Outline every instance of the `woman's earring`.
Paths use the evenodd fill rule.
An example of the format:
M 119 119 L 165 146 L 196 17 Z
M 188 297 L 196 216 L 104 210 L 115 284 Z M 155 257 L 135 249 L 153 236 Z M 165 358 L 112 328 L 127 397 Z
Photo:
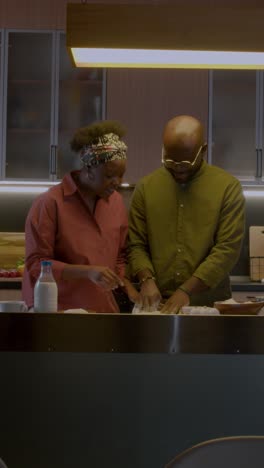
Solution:
M 95 180 L 94 179 L 94 175 L 93 172 L 92 172 L 90 167 L 88 167 L 87 170 L 87 178 L 91 181 Z

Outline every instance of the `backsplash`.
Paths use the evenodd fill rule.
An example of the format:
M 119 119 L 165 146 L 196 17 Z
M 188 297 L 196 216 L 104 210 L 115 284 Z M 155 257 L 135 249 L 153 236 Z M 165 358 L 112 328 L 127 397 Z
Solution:
M 24 232 L 25 222 L 26 217 L 32 203 L 38 194 L 29 192 L 16 193 L 0 192 L 0 231 L 5 232 Z M 246 230 L 244 240 L 240 257 L 238 262 L 231 274 L 235 276 L 249 276 L 249 225 L 260 226 L 264 225 L 264 191 L 258 190 L 258 191 L 253 187 L 245 191 L 246 201 Z M 124 199 L 125 206 L 129 209 L 130 202 L 134 187 L 123 187 L 119 190 Z

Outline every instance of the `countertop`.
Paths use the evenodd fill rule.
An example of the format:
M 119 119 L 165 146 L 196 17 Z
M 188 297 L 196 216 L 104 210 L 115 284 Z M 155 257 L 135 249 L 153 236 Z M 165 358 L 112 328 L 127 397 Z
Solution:
M 230 276 L 232 291 L 241 291 L 264 292 L 264 282 L 257 282 L 251 281 L 249 276 Z
M 264 316 L 194 316 L 111 314 L 78 314 L 46 313 L 38 314 L 27 312 L 29 313 L 0 313 L 0 351 L 58 352 L 105 353 L 155 353 L 178 354 L 194 353 L 205 354 L 264 354 Z

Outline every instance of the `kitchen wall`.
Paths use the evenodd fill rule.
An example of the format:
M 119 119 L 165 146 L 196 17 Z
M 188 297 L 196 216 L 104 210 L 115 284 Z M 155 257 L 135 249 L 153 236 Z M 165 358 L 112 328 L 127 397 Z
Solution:
M 106 118 L 120 120 L 128 130 L 125 139 L 128 146 L 128 166 L 126 174 L 126 181 L 133 184 L 142 176 L 159 167 L 161 158 L 161 138 L 163 129 L 167 120 L 178 114 L 192 114 L 203 121 L 207 133 L 208 109 L 208 70 L 149 70 L 137 69 L 133 70 L 117 69 L 108 69 L 106 80 L 107 85 L 106 94 Z M 64 0 L 51 1 L 35 0 L 28 0 L 10 1 L 0 0 L 0 28 L 12 29 L 43 30 L 66 30 L 66 7 L 68 2 Z M 135 2 L 123 1 L 115 2 L 107 1 L 104 3 L 146 3 L 150 5 L 165 2 L 154 1 Z M 189 0 L 190 5 L 195 2 Z
M 137 69 L 125 70 L 113 69 L 107 71 L 107 105 L 106 110 L 107 118 L 120 120 L 124 123 L 127 129 L 126 141 L 128 146 L 128 166 L 126 174 L 126 180 L 131 183 L 135 183 L 140 177 L 159 167 L 161 159 L 162 133 L 165 123 L 175 115 L 184 114 L 192 114 L 202 121 L 205 127 L 205 139 L 207 131 L 208 109 L 208 70 L 147 70 Z
M 37 195 L 36 193 L 0 193 L 0 232 L 24 232 L 25 221 L 28 211 L 33 201 Z M 247 187 L 246 196 L 246 227 L 245 236 L 240 257 L 238 262 L 231 275 L 242 276 L 249 276 L 249 226 L 254 225 L 264 225 L 263 220 L 264 192 L 260 197 L 260 193 L 255 190 L 248 190 Z M 133 191 L 133 187 L 128 188 L 122 188 L 121 192 L 128 210 Z
M 208 111 L 208 72 L 204 70 L 107 70 L 106 117 L 121 120 L 127 126 L 128 166 L 129 182 L 134 183 L 139 177 L 160 166 L 161 135 L 163 126 L 168 119 L 177 114 L 184 113 L 190 113 L 201 119 L 207 129 Z M 66 10 L 67 0 L 0 0 L 0 28 L 36 30 L 66 30 Z M 36 193 L 0 193 L 0 231 L 23 231 L 26 215 Z M 248 196 L 246 208 L 247 215 L 246 228 L 246 234 L 240 259 L 233 273 L 239 275 L 249 275 L 248 246 L 248 226 L 263 224 L 263 208 L 264 198 Z M 149 0 L 113 1 L 105 0 L 97 3 L 141 3 L 149 4 L 166 3 L 181 4 L 183 0 Z M 256 2 L 245 0 L 230 0 L 225 3 L 236 8 L 252 4 L 256 6 Z M 132 189 L 125 189 L 121 191 L 128 207 Z M 208 9 L 218 4 L 218 0 L 208 0 L 202 4 L 208 4 Z M 197 0 L 184 0 L 190 5 L 197 4 Z M 80 0 L 71 0 L 71 3 L 80 3 Z M 94 0 L 86 3 L 96 3 Z

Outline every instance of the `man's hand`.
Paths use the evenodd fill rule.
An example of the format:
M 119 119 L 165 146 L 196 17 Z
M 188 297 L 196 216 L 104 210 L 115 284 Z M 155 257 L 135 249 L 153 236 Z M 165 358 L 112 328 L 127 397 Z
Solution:
M 136 304 L 139 310 L 143 310 L 147 312 L 151 312 L 157 310 L 161 299 L 161 295 L 154 280 L 152 279 L 146 279 L 148 280 L 144 281 L 141 287 L 140 293 L 139 295 L 139 299 Z
M 161 310 L 161 313 L 168 314 L 177 314 L 183 306 L 188 306 L 190 303 L 190 299 L 189 295 L 180 289 L 177 289 L 174 293 L 165 303 Z

